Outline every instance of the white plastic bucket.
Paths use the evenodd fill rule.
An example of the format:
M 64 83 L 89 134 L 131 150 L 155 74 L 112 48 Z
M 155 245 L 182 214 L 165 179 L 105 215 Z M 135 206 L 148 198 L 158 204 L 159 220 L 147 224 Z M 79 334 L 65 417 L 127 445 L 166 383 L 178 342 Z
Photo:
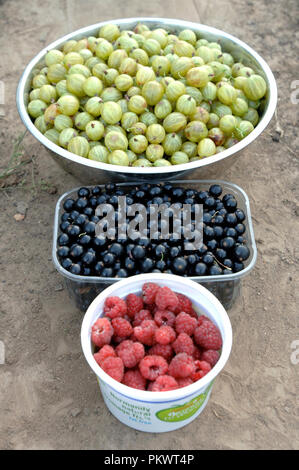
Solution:
M 97 376 L 104 400 L 111 413 L 120 421 L 126 425 L 135 429 L 146 432 L 169 432 L 180 428 L 190 423 L 202 412 L 208 401 L 214 381 L 228 360 L 232 345 L 232 330 L 229 318 L 224 308 L 214 295 L 201 285 L 186 278 L 174 275 L 152 273 L 138 275 L 122 280 L 112 285 L 99 294 L 89 307 L 84 317 L 81 330 L 81 339 L 82 347 L 85 357 L 91 368 Z M 154 282 L 161 286 L 168 286 L 176 292 L 184 294 L 192 300 L 195 309 L 198 313 L 208 316 L 218 327 L 222 336 L 223 345 L 219 360 L 209 373 L 201 379 L 189 386 L 172 391 L 162 392 L 154 392 L 137 390 L 117 382 L 102 370 L 93 357 L 93 349 L 91 339 L 91 328 L 95 321 L 102 315 L 105 299 L 110 296 L 117 296 L 124 298 L 130 293 L 141 294 L 142 285 L 146 282 Z

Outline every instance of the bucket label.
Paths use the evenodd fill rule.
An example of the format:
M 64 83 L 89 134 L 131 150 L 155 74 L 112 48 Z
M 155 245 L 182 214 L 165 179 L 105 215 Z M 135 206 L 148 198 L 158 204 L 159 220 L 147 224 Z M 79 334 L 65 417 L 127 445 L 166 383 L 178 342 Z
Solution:
M 159 420 L 167 422 L 176 422 L 185 420 L 189 418 L 195 414 L 200 408 L 204 403 L 206 399 L 210 389 L 212 385 L 212 382 L 202 395 L 201 394 L 185 404 L 175 408 L 170 408 L 156 412 L 156 416 Z

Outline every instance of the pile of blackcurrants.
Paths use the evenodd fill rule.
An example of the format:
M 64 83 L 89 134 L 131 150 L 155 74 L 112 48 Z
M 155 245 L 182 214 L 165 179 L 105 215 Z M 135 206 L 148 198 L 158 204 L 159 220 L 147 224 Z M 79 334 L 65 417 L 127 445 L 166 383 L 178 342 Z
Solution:
M 245 233 L 246 229 L 244 222 L 246 218 L 245 212 L 238 207 L 238 202 L 233 194 L 223 194 L 223 188 L 218 184 L 214 184 L 207 190 L 186 189 L 170 183 L 154 184 L 145 183 L 124 188 L 111 183 L 101 187 L 97 186 L 90 188 L 83 187 L 78 190 L 76 197 L 66 199 L 63 204 L 63 211 L 60 221 L 60 234 L 57 241 L 57 256 L 62 267 L 74 275 L 91 276 L 106 278 L 124 278 L 137 274 L 153 272 L 175 274 L 189 277 L 226 275 L 242 271 L 245 267 L 244 262 L 250 257 L 250 250 L 247 245 Z M 115 240 L 98 235 L 96 229 L 100 219 L 95 210 L 100 204 L 109 204 L 115 208 L 114 217 L 118 218 L 118 211 L 119 196 L 125 196 L 127 208 L 136 203 L 145 205 L 148 216 L 150 214 L 151 206 L 165 204 L 168 208 L 174 204 L 181 209 L 185 203 L 192 208 L 199 204 L 203 206 L 203 241 L 197 250 L 188 250 L 184 238 L 178 238 L 171 234 L 168 239 L 150 238 L 150 216 L 147 221 L 147 236 L 136 238 L 117 239 L 117 230 Z M 132 217 L 127 215 L 126 224 L 132 222 Z M 161 219 L 157 226 L 161 230 Z

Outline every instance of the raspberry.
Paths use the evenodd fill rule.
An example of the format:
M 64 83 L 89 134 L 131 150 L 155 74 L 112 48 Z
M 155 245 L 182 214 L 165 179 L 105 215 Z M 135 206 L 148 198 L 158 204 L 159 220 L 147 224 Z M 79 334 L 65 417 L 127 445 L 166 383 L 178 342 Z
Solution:
M 175 317 L 174 313 L 171 312 L 166 310 L 158 310 L 155 312 L 154 319 L 155 321 L 158 326 L 167 325 L 171 327 L 173 327 L 175 323 Z
M 133 327 L 131 325 L 129 321 L 121 317 L 116 317 L 118 318 L 113 318 L 111 323 L 114 329 L 114 334 L 122 338 L 125 338 L 131 335 L 133 331 Z
M 153 305 L 155 302 L 155 297 L 159 287 L 157 284 L 152 283 L 148 282 L 150 283 L 145 283 L 142 288 L 143 298 L 144 303 L 149 305 Z
M 165 325 L 158 328 L 155 332 L 155 338 L 156 342 L 160 344 L 165 345 L 172 343 L 176 338 L 176 334 L 173 328 L 169 326 Z
M 144 356 L 145 354 L 144 346 L 139 342 L 133 342 L 129 340 L 125 340 L 120 344 L 116 347 L 116 351 L 117 355 L 121 358 L 123 362 L 125 367 L 130 368 L 135 367 Z
M 112 319 L 113 318 L 124 316 L 127 312 L 127 306 L 124 300 L 119 298 L 120 297 L 113 296 L 115 297 L 108 297 L 105 302 L 104 307 L 104 314 L 108 317 Z
M 126 299 L 127 309 L 127 313 L 129 317 L 133 319 L 136 314 L 141 310 L 143 309 L 143 302 L 142 298 L 134 294 L 129 294 Z
M 170 344 L 164 345 L 160 344 L 156 344 L 149 349 L 148 352 L 149 355 L 156 355 L 161 356 L 167 360 L 168 361 L 170 361 L 174 354 L 172 346 Z
M 155 332 L 158 328 L 156 324 L 153 320 L 144 320 L 141 324 L 140 326 L 134 327 L 134 334 L 138 341 L 148 346 L 151 346 L 155 344 Z
M 124 375 L 122 383 L 127 386 L 133 388 L 141 390 L 146 390 L 146 380 L 141 374 L 138 370 L 128 370 Z
M 179 301 L 177 296 L 169 287 L 165 286 L 163 287 L 159 287 L 155 298 L 155 303 L 159 310 L 169 310 L 173 312 L 175 310 L 177 306 Z
M 160 375 L 154 382 L 151 388 L 151 391 L 155 392 L 168 391 L 174 390 L 178 388 L 178 384 L 176 380 L 172 377 L 168 375 Z
M 178 382 L 178 387 L 181 388 L 185 387 L 189 385 L 193 384 L 193 380 L 189 377 L 185 378 L 176 378 L 177 384 Z
M 218 328 L 215 324 L 210 321 L 203 321 L 200 326 L 195 329 L 194 335 L 194 339 L 196 343 L 206 349 L 220 350 L 222 344 L 222 340 L 220 332 Z
M 110 322 L 107 318 L 103 318 L 101 317 L 93 324 L 91 332 L 91 339 L 94 344 L 99 347 L 101 347 L 105 345 L 105 344 L 109 344 L 113 335 L 114 331 L 112 326 Z
M 199 360 L 201 359 L 202 351 L 200 347 L 194 345 L 194 349 L 193 353 L 192 357 L 193 355 L 194 360 Z
M 142 309 L 137 313 L 136 314 L 133 321 L 133 326 L 140 326 L 143 321 L 146 320 L 153 320 L 153 318 L 149 310 Z
M 123 381 L 124 371 L 124 365 L 122 359 L 118 357 L 108 357 L 102 362 L 101 366 L 104 371 L 105 372 L 114 379 L 119 382 Z
M 198 326 L 200 326 L 203 322 L 207 321 L 211 322 L 211 321 L 208 317 L 204 315 L 200 315 L 198 318 Z
M 172 360 L 169 366 L 169 374 L 176 378 L 184 378 L 189 377 L 194 373 L 195 369 L 193 358 L 185 353 L 178 353 Z
M 141 360 L 139 364 L 139 370 L 143 377 L 149 380 L 154 381 L 158 376 L 167 374 L 168 369 L 168 365 L 166 360 L 162 356 L 154 355 L 148 355 Z
M 191 356 L 193 355 L 194 351 L 194 345 L 193 341 L 190 336 L 185 333 L 180 333 L 177 338 L 172 344 L 172 346 L 174 350 L 177 354 L 180 353 L 185 353 Z
M 211 366 L 212 368 L 218 361 L 220 356 L 218 351 L 214 350 L 206 350 L 202 353 L 201 358 L 201 360 L 204 361 L 208 362 Z
M 175 329 L 178 334 L 181 333 L 185 333 L 190 336 L 192 336 L 197 326 L 197 320 L 188 314 L 184 312 L 180 312 L 176 318 L 175 323 Z
M 193 309 L 192 305 L 192 301 L 189 298 L 182 294 L 178 293 L 176 294 L 179 300 L 179 301 L 174 313 L 177 314 L 178 314 L 181 312 L 192 313 Z
M 101 363 L 108 357 L 116 357 L 116 355 L 115 351 L 113 347 L 107 344 L 100 349 L 100 351 L 94 354 L 94 358 L 98 364 L 99 365 L 101 366 Z
M 200 379 L 204 376 L 211 370 L 211 366 L 208 362 L 204 361 L 198 361 L 198 360 L 194 362 L 195 366 L 195 370 L 191 375 L 192 380 L 195 381 L 199 380 Z

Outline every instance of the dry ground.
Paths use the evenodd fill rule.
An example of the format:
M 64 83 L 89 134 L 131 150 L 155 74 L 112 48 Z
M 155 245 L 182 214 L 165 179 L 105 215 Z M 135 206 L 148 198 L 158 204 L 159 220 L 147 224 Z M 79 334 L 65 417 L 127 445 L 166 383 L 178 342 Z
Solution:
M 230 312 L 234 335 L 232 354 L 226 367 L 217 380 L 209 403 L 201 416 L 188 426 L 170 435 L 148 435 L 126 428 L 110 415 L 103 402 L 95 379 L 82 356 L 79 338 L 82 315 L 73 306 L 51 262 L 51 249 L 53 214 L 58 195 L 79 184 L 74 178 L 60 170 L 37 141 L 28 134 L 24 140 L 25 158 L 35 160 L 24 167 L 23 184 L 10 178 L 9 183 L 19 183 L 0 192 L 1 222 L 0 340 L 5 344 L 6 362 L 0 366 L 0 449 L 298 449 L 298 365 L 291 362 L 292 342 L 298 338 L 298 204 L 298 107 L 290 101 L 292 81 L 299 79 L 298 58 L 298 4 L 297 0 L 273 1 L 184 0 L 153 0 L 149 2 L 114 0 L 65 0 L 48 2 L 12 0 L 0 0 L 0 79 L 5 85 L 5 116 L 0 119 L 0 167 L 4 169 L 12 150 L 13 142 L 24 130 L 15 106 L 15 95 L 18 79 L 29 60 L 42 48 L 59 37 L 80 27 L 111 18 L 142 16 L 171 17 L 196 21 L 220 28 L 242 39 L 258 51 L 270 65 L 277 79 L 279 98 L 277 116 L 259 139 L 246 150 L 235 166 L 223 174 L 223 178 L 242 186 L 250 197 L 259 256 L 255 270 L 244 280 L 241 298 Z M 20 203 L 28 205 L 25 220 L 18 222 L 13 218 L 20 208 Z

